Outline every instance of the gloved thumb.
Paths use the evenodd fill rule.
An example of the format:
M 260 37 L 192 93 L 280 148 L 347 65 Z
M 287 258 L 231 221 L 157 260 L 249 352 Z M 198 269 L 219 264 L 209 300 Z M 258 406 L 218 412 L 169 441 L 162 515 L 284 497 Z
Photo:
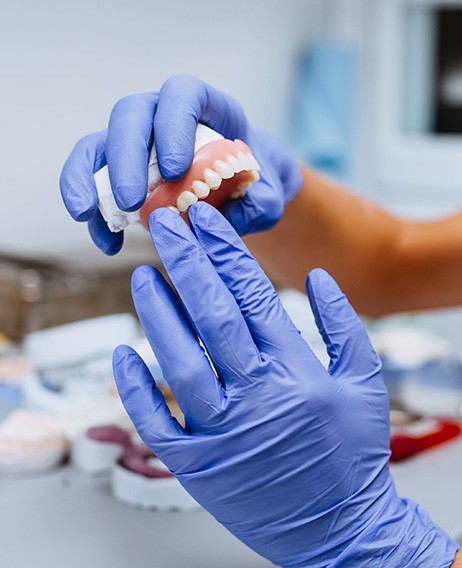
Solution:
M 315 269 L 309 273 L 306 282 L 306 290 L 318 329 L 322 336 L 331 360 L 329 368 L 330 374 L 335 378 L 346 378 L 352 382 L 362 382 L 380 374 L 381 363 L 370 342 L 365 327 L 343 293 L 330 275 L 322 269 Z

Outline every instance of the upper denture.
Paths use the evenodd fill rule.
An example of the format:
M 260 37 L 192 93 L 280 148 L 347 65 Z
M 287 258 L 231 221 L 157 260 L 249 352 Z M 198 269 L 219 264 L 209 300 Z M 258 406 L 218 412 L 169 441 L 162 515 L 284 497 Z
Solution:
M 196 151 L 192 165 L 184 177 L 176 182 L 162 182 L 150 191 L 146 200 L 140 211 L 140 220 L 147 229 L 149 215 L 155 209 L 162 207 L 167 207 L 176 212 L 185 214 L 190 205 L 202 199 L 218 207 L 231 198 L 237 198 L 244 194 L 245 190 L 255 181 L 259 179 L 258 173 L 259 165 L 246 144 L 240 140 L 233 140 L 221 139 L 207 143 Z

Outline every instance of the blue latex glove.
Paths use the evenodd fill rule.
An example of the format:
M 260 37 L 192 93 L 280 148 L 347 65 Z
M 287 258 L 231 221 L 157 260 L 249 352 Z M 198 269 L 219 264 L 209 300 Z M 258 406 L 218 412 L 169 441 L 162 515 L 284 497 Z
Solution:
M 164 374 L 185 416 L 185 429 L 173 418 L 141 358 L 130 347 L 120 346 L 114 354 L 114 369 L 120 396 L 142 439 L 166 464 L 192 496 L 243 542 L 275 563 L 285 567 L 448 567 L 458 547 L 415 504 L 397 497 L 388 467 L 389 449 L 388 398 L 381 375 L 381 364 L 369 341 L 363 325 L 333 280 L 322 269 L 311 272 L 307 281 L 308 296 L 332 361 L 328 372 L 324 369 L 283 310 L 273 287 L 233 229 L 215 209 L 201 202 L 188 210 L 193 233 L 178 216 L 163 208 L 150 216 L 150 230 L 156 249 L 179 295 L 181 303 L 158 271 L 144 266 L 134 272 L 132 290 L 139 318 Z M 209 361 L 198 338 L 204 343 L 213 365 Z
M 112 112 L 107 130 L 86 137 L 79 141 L 66 162 L 60 178 L 61 191 L 67 210 L 76 221 L 88 221 L 91 235 L 97 246 L 107 254 L 116 254 L 123 244 L 123 234 L 110 232 L 97 208 L 97 196 L 93 174 L 107 164 L 115 199 L 120 208 L 127 211 L 137 210 L 145 200 L 147 191 L 147 164 L 154 131 L 160 173 L 166 181 L 175 181 L 184 176 L 192 163 L 196 128 L 198 120 L 230 139 L 239 138 L 248 144 L 262 168 L 260 181 L 254 184 L 246 196 L 223 207 L 223 212 L 240 235 L 271 228 L 281 217 L 285 204 L 297 194 L 302 184 L 300 167 L 280 142 L 269 133 L 250 128 L 240 105 L 232 98 L 192 76 L 176 76 L 166 81 L 159 92 L 128 96 L 117 103 Z

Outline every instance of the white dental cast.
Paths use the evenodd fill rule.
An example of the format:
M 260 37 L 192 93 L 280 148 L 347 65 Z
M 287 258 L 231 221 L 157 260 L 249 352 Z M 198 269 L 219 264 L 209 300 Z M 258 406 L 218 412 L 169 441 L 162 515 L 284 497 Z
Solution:
M 108 168 L 105 166 L 94 174 L 95 183 L 98 195 L 98 207 L 109 228 L 113 232 L 119 232 L 129 225 L 140 224 L 140 219 L 139 211 L 127 212 L 120 210 L 114 198 L 110 182 Z M 155 145 L 153 144 L 150 153 L 148 167 L 148 190 L 151 191 L 160 184 L 163 180 L 159 170 Z M 203 146 L 211 141 L 223 139 L 223 136 L 202 124 L 198 124 L 195 143 L 195 152 Z

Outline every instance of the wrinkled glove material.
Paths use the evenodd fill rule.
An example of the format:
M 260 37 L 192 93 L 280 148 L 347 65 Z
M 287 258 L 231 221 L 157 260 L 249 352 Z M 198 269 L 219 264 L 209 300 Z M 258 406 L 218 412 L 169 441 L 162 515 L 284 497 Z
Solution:
M 228 222 L 213 207 L 200 202 L 190 208 L 191 231 L 179 217 L 163 208 L 150 216 L 150 230 L 156 248 L 181 301 L 156 269 L 141 266 L 133 275 L 133 297 L 142 326 L 186 419 L 184 429 L 172 416 L 145 365 L 133 350 L 122 346 L 114 354 L 114 370 L 121 399 L 145 443 L 159 456 L 195 499 L 244 543 L 276 564 L 285 567 L 449 567 L 458 546 L 413 503 L 397 497 L 389 468 L 389 402 L 381 374 L 381 366 L 360 320 L 330 275 L 319 269 L 310 272 L 306 291 L 331 360 L 329 371 L 321 365 L 283 309 L 270 282 Z
M 240 235 L 269 229 L 275 225 L 281 217 L 286 203 L 295 197 L 302 187 L 302 177 L 299 164 L 283 145 L 270 133 L 251 128 L 240 105 L 230 96 L 201 81 L 194 76 L 174 76 L 166 81 L 159 92 L 132 95 L 120 100 L 111 113 L 108 129 L 85 137 L 78 142 L 65 164 L 60 179 L 61 194 L 68 212 L 76 221 L 87 221 L 93 242 L 106 254 L 116 254 L 123 246 L 123 232 L 112 233 L 98 210 L 98 198 L 93 174 L 107 165 L 112 189 L 117 206 L 124 211 L 137 211 L 145 201 L 147 193 L 149 152 L 152 145 L 154 132 L 159 169 L 163 179 L 174 182 L 185 175 L 192 163 L 197 125 L 199 121 L 229 139 L 240 139 L 247 143 L 261 167 L 261 178 L 244 197 L 223 206 L 222 211 Z

